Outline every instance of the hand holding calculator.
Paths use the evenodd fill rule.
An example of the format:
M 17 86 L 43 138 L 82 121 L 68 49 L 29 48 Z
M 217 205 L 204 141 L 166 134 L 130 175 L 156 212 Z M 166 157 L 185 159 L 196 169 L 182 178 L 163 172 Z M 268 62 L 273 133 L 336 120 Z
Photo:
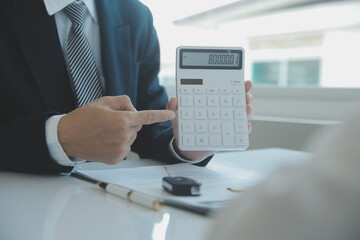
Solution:
M 247 118 L 245 92 L 244 73 L 243 64 L 244 52 L 243 48 L 207 47 L 179 47 L 177 50 L 177 61 L 176 76 L 177 96 L 179 103 L 177 121 L 178 121 L 179 149 L 184 151 L 227 150 L 243 150 L 247 148 L 249 144 L 247 124 Z

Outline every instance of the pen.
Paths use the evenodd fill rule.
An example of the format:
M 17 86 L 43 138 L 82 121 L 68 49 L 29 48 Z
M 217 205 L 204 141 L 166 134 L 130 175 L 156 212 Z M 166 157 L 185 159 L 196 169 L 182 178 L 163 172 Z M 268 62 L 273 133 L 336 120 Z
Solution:
M 126 200 L 127 200 L 141 206 L 152 209 L 158 211 L 162 209 L 163 205 L 163 201 L 154 198 L 148 195 L 138 192 L 132 190 L 127 188 L 112 184 L 100 181 L 97 181 L 78 173 L 72 173 L 71 175 L 82 180 L 84 180 L 95 184 L 107 192 Z
M 195 206 L 182 202 L 177 201 L 175 200 L 165 199 L 164 201 L 164 205 L 180 209 L 195 213 L 206 216 L 212 213 L 214 211 L 210 208 L 199 206 Z
M 99 187 L 107 192 L 126 200 L 142 206 L 148 208 L 158 211 L 162 209 L 164 205 L 184 210 L 188 211 L 202 215 L 208 215 L 212 213 L 212 209 L 207 207 L 195 206 L 182 202 L 174 200 L 165 199 L 164 201 L 152 198 L 152 197 L 145 194 L 140 193 L 127 188 L 112 184 L 95 180 L 84 175 L 80 173 L 74 172 L 70 175 L 72 176 L 85 181 L 95 184 Z
M 98 182 L 97 185 L 101 188 L 105 190 L 107 192 L 117 196 L 123 199 L 127 199 L 129 201 L 134 203 L 157 211 L 161 210 L 163 206 L 163 202 L 160 200 L 155 199 L 145 194 L 138 192 L 116 185 L 103 182 Z

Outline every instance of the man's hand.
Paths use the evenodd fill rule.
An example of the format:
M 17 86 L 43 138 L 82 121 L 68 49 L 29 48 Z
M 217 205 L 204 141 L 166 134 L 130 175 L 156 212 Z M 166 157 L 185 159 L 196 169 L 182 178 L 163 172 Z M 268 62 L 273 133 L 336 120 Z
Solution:
M 179 150 L 177 146 L 178 146 L 177 141 L 178 143 L 177 128 L 178 128 L 176 119 L 172 119 L 174 120 L 171 120 L 173 127 L 173 131 L 175 139 L 174 140 L 174 149 L 179 155 L 188 160 L 197 160 L 204 159 L 209 156 L 214 154 L 217 152 L 211 151 L 183 151 Z M 246 107 L 247 111 L 248 119 L 251 120 L 253 116 L 253 110 L 251 105 L 253 98 L 252 94 L 250 92 L 251 88 L 252 90 L 253 85 L 251 81 L 246 81 L 245 83 L 246 101 Z M 167 106 L 167 109 L 176 112 L 178 107 L 178 104 L 176 98 L 171 98 Z M 250 122 L 248 122 L 248 131 L 251 132 L 252 128 L 252 126 Z
M 172 120 L 175 116 L 175 112 L 168 110 L 160 110 L 136 111 L 128 96 L 120 96 L 116 97 L 103 97 L 89 104 L 75 110 L 62 117 L 58 126 L 58 139 L 68 157 L 77 157 L 91 161 L 96 161 L 111 164 L 117 163 L 124 159 L 131 149 L 132 144 L 136 138 L 138 131 L 145 125 Z

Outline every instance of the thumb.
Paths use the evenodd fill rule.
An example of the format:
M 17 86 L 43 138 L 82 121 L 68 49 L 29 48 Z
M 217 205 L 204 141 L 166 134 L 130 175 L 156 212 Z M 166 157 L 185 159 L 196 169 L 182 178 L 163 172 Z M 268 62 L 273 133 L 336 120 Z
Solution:
M 176 98 L 174 97 L 172 97 L 169 101 L 166 107 L 167 110 L 170 110 L 175 112 L 177 117 L 176 117 L 173 119 L 171 121 L 173 128 L 173 134 L 177 139 L 177 135 L 178 127 L 177 123 L 178 111 L 177 113 L 178 107 L 178 103 Z
M 172 97 L 169 101 L 166 107 L 167 110 L 175 111 L 176 112 L 178 108 L 178 106 L 177 99 L 174 97 Z

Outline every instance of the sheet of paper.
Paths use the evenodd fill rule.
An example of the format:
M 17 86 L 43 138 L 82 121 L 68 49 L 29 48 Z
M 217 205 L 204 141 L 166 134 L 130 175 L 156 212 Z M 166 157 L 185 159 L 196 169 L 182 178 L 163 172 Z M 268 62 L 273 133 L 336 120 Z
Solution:
M 184 163 L 171 165 L 150 166 L 133 168 L 125 168 L 101 170 L 79 170 L 78 172 L 91 178 L 125 187 L 137 191 L 162 199 L 171 199 L 184 202 L 190 204 L 211 207 L 211 206 L 218 207 L 222 204 L 216 204 L 232 199 L 242 193 L 229 191 L 228 187 L 245 188 L 250 184 L 248 182 L 244 181 L 241 176 L 225 174 L 202 167 L 195 166 Z M 165 168 L 166 167 L 171 176 L 180 176 L 192 178 L 202 183 L 200 196 L 175 196 L 170 194 L 163 190 L 162 185 L 162 178 L 169 175 L 168 174 Z

